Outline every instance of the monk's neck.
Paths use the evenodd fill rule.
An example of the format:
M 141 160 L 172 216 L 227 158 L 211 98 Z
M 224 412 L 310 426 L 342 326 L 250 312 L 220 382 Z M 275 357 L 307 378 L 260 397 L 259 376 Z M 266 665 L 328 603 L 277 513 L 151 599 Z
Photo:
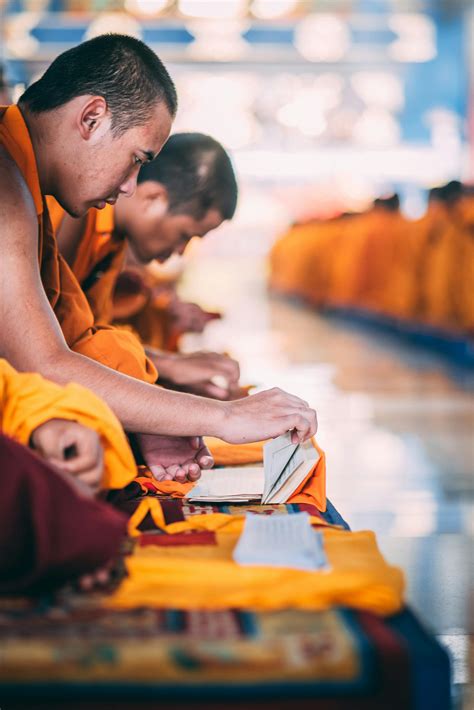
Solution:
M 54 194 L 54 184 L 51 155 L 51 151 L 48 146 L 48 142 L 46 136 L 46 131 L 43 125 L 43 117 L 39 114 L 33 115 L 26 107 L 18 105 L 18 107 L 26 124 L 34 152 L 42 195 L 50 194 Z

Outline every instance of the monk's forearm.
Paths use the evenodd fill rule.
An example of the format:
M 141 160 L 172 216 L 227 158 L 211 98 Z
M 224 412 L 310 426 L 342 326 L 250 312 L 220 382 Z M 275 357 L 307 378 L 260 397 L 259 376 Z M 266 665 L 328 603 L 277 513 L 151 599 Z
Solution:
M 221 435 L 226 414 L 225 404 L 218 401 L 187 394 L 170 391 L 140 381 L 110 369 L 86 357 L 70 351 L 58 355 L 51 361 L 36 367 L 42 375 L 60 384 L 64 384 L 73 381 L 89 388 L 110 406 L 126 430 L 143 433 L 186 436 Z

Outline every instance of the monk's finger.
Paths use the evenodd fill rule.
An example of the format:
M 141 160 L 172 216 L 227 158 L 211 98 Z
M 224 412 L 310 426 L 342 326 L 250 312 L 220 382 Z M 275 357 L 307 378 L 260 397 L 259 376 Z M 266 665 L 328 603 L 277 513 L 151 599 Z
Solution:
M 103 457 L 95 455 L 91 453 L 88 453 L 82 456 L 79 456 L 73 459 L 62 462 L 61 466 L 64 471 L 74 475 L 85 474 L 96 470 L 101 473 L 103 469 Z
M 165 468 L 161 465 L 151 465 L 150 464 L 149 469 L 154 477 L 157 481 L 161 481 L 164 480 L 164 475 L 165 477 L 166 472 Z
M 225 401 L 229 400 L 229 394 L 230 390 L 226 387 L 226 388 L 219 387 L 211 381 L 209 382 L 203 382 L 197 386 L 196 390 L 200 390 L 204 396 L 214 399 Z
M 214 467 L 214 460 L 207 447 L 203 447 L 201 451 L 196 455 L 196 461 L 200 468 L 205 470 Z
M 80 579 L 79 577 L 78 584 L 79 588 L 83 591 L 87 591 L 91 590 L 94 584 L 93 580 L 93 576 L 90 574 L 86 574 L 88 575 L 83 575 Z
M 237 382 L 240 378 L 240 367 L 238 363 L 234 360 L 226 356 L 219 356 L 219 360 L 215 364 L 216 369 L 226 376 L 231 382 Z
M 100 570 L 94 574 L 94 581 L 98 584 L 102 586 L 106 585 L 110 580 L 110 572 L 109 570 L 104 568 Z
M 182 483 L 186 482 L 186 478 L 187 478 L 186 472 L 183 467 L 180 466 L 174 475 L 174 480 L 180 483 Z
M 316 413 L 313 411 L 314 417 L 309 416 L 304 416 L 299 413 L 294 413 L 281 418 L 279 420 L 286 431 L 293 431 L 292 438 L 293 443 L 302 443 L 315 434 L 317 428 L 316 417 Z
M 193 482 L 197 480 L 201 477 L 201 471 L 199 465 L 195 461 L 191 460 L 182 465 L 184 470 L 185 470 L 187 478 L 189 481 Z
M 170 475 L 174 478 L 174 477 L 176 474 L 176 473 L 180 467 L 180 464 L 173 464 L 167 467 L 166 468 L 166 473 Z
M 64 469 L 72 473 L 76 473 L 85 472 L 99 465 L 103 458 L 103 450 L 98 437 L 95 432 L 83 428 L 75 430 L 73 435 L 67 434 L 63 437 L 61 442 L 62 450 L 62 457 L 64 460 Z
M 100 485 L 102 478 L 102 472 L 100 469 L 96 469 L 84 474 L 80 474 L 76 477 L 80 482 L 87 486 L 95 493 L 100 489 Z
M 197 451 L 201 449 L 203 445 L 203 442 L 202 437 L 196 436 L 194 437 L 190 437 L 189 439 L 191 448 L 192 448 Z

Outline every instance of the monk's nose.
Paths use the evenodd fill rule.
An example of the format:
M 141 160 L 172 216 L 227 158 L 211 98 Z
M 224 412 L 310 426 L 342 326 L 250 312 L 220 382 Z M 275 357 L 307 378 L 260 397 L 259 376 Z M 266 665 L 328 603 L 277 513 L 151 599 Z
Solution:
M 120 185 L 119 189 L 120 193 L 127 197 L 131 197 L 135 192 L 137 186 L 137 182 L 138 170 L 137 170 Z

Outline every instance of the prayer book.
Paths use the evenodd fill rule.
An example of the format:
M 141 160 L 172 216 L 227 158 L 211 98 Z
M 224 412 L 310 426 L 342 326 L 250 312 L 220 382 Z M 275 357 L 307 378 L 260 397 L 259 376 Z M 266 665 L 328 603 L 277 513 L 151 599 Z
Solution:
M 319 459 L 319 454 L 311 440 L 301 444 L 292 444 L 290 432 L 264 444 L 264 466 L 227 467 L 202 471 L 202 476 L 186 496 L 189 500 L 204 502 L 227 502 L 232 503 L 258 501 L 263 504 L 277 504 L 284 503 L 303 486 L 312 473 Z
M 322 535 L 311 527 L 310 516 L 305 512 L 286 515 L 278 514 L 266 515 L 246 514 L 244 529 L 234 550 L 233 557 L 236 562 L 241 565 L 249 565 L 286 567 L 308 571 L 325 570 L 329 569 L 328 561 L 325 553 Z

